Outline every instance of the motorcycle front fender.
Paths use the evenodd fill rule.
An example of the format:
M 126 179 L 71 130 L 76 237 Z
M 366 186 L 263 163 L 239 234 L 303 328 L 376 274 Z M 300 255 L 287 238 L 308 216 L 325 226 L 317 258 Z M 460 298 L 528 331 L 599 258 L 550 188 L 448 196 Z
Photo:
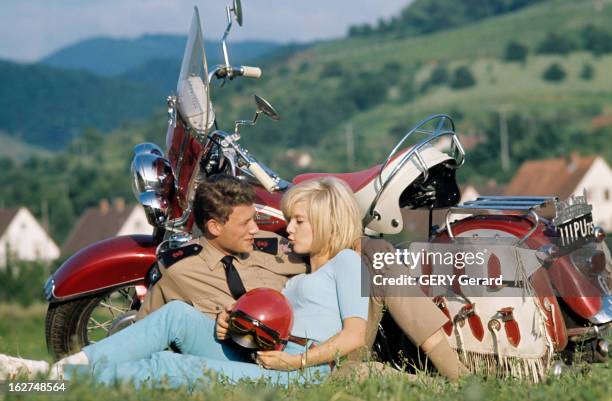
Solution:
M 49 302 L 63 301 L 99 292 L 111 288 L 133 283 L 144 283 L 146 274 L 149 269 L 156 261 L 156 250 L 157 244 L 152 235 L 129 235 L 115 237 L 103 240 L 82 249 L 67 260 L 50 276 L 45 285 L 45 296 Z

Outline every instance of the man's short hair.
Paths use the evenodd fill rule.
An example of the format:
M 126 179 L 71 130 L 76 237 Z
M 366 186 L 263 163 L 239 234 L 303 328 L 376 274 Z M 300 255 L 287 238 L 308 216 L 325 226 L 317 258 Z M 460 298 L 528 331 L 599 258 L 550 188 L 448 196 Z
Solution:
M 250 205 L 254 203 L 255 199 L 255 192 L 251 185 L 240 179 L 229 175 L 219 174 L 210 177 L 205 181 L 199 184 L 196 190 L 193 206 L 193 210 L 196 224 L 202 232 L 205 232 L 206 223 L 210 220 L 213 219 L 224 225 L 227 221 L 232 212 L 234 207 L 242 205 Z

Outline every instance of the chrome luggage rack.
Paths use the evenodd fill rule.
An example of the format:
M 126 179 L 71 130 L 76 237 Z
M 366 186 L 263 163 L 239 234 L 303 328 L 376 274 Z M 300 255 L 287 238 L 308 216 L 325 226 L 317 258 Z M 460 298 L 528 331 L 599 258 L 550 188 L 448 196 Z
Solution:
M 552 205 L 558 201 L 558 197 L 554 196 L 534 197 L 536 196 L 482 196 L 472 201 L 468 201 L 463 204 L 451 207 L 446 214 L 446 226 L 448 234 L 451 239 L 455 238 L 452 232 L 450 217 L 453 214 L 460 214 L 483 215 L 494 214 L 525 215 L 533 218 L 532 222 L 533 226 L 531 230 L 522 238 L 518 241 L 517 245 L 521 245 L 525 241 L 534 233 L 537 228 L 540 218 L 536 211 L 547 206 Z

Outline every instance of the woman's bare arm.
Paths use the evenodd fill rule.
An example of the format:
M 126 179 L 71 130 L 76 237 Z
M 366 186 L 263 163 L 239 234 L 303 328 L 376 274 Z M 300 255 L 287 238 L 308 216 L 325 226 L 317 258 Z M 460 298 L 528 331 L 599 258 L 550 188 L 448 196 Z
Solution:
M 363 318 L 352 317 L 344 320 L 342 330 L 328 340 L 321 344 L 306 351 L 306 366 L 313 366 L 331 362 L 337 358 L 344 356 L 361 347 L 365 344 L 366 326 L 366 322 Z
M 323 343 L 306 351 L 304 355 L 291 355 L 281 351 L 262 351 L 258 352 L 257 362 L 264 367 L 269 369 L 284 370 L 295 370 L 302 367 L 302 358 L 305 362 L 304 367 L 320 365 L 334 361 L 337 357 L 341 357 L 361 347 L 365 344 L 366 322 L 363 318 L 351 317 L 343 320 L 343 327 L 341 331 Z

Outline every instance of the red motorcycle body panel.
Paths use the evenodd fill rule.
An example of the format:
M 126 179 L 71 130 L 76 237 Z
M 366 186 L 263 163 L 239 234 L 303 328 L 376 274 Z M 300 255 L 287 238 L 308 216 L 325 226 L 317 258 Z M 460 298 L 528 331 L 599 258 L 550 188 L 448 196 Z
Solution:
M 299 175 L 294 178 L 293 182 L 297 184 L 312 179 L 321 178 L 327 176 L 332 176 L 340 179 L 346 182 L 352 190 L 353 192 L 357 192 L 365 186 L 377 176 L 380 172 L 382 165 L 377 165 L 368 169 L 352 173 L 340 173 L 336 174 L 326 173 L 308 173 Z
M 172 217 L 176 218 L 182 215 L 184 209 L 187 208 L 187 190 L 195 169 L 200 158 L 200 154 L 202 150 L 202 146 L 192 135 L 188 135 L 180 119 L 177 119 L 176 127 L 169 126 L 166 141 L 168 159 L 176 175 L 178 169 L 177 184 L 178 188 L 177 195 L 171 202 L 172 212 Z
M 180 147 L 180 142 L 184 137 L 184 126 L 177 121 L 176 127 L 169 126 L 167 131 L 166 140 L 167 157 L 171 165 L 175 173 L 178 162 Z M 176 194 L 170 201 L 171 218 L 176 218 L 180 217 L 183 211 L 179 201 L 180 197 L 180 194 Z
M 255 203 L 258 211 L 256 217 L 256 222 L 260 230 L 271 231 L 281 235 L 286 236 L 286 223 L 282 215 L 280 204 L 283 193 L 277 192 L 271 193 L 260 187 L 255 187 L 256 197 Z
M 338 178 L 346 182 L 352 190 L 353 192 L 357 192 L 368 184 L 380 174 L 383 165 L 379 164 L 362 171 L 347 173 L 307 173 L 296 176 L 292 181 L 296 184 L 308 180 L 330 176 Z M 396 153 L 390 160 L 391 162 L 404 155 L 412 149 L 412 146 Z
M 275 209 L 281 212 L 281 200 L 284 193 L 280 192 L 275 192 L 271 193 L 260 187 L 255 187 L 256 197 L 256 203 L 265 206 Z
M 128 283 L 144 282 L 147 271 L 156 260 L 155 252 L 157 245 L 151 235 L 131 235 L 110 238 L 96 243 L 82 249 L 71 257 L 52 275 L 55 287 L 53 293 L 55 300 L 62 300 L 97 292 L 104 289 L 118 286 Z
M 581 273 L 577 272 L 575 267 L 571 263 L 568 256 L 564 256 L 556 261 L 548 271 L 549 276 L 556 290 L 575 313 L 584 318 L 587 319 L 595 315 L 602 307 L 602 294 L 600 288 L 597 287 Z

